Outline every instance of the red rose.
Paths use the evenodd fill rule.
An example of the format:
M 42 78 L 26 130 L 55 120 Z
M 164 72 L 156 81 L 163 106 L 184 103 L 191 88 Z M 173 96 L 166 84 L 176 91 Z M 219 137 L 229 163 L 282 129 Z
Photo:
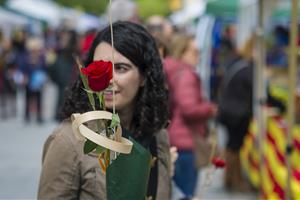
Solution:
M 225 161 L 223 159 L 216 157 L 215 156 L 212 160 L 212 164 L 217 168 L 224 168 L 225 166 Z
M 95 61 L 90 64 L 85 68 L 82 68 L 81 70 L 83 74 L 87 76 L 88 80 L 88 84 L 91 90 L 97 92 L 101 91 L 105 89 L 109 86 L 110 81 L 112 78 L 112 74 L 113 72 L 112 67 L 112 63 L 109 61 L 105 62 L 107 61 L 99 60 L 101 61 Z

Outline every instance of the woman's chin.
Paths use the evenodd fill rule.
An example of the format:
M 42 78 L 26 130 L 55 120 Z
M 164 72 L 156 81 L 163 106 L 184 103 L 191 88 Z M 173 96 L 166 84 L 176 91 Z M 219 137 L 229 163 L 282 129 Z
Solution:
M 105 105 L 106 109 L 110 111 L 114 110 L 113 109 L 113 102 L 107 102 L 106 100 Z M 116 110 L 116 105 L 115 108 Z

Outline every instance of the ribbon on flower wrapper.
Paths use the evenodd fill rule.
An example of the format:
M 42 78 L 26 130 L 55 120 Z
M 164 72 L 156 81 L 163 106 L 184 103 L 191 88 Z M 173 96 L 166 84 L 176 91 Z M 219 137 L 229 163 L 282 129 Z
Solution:
M 72 117 L 72 125 L 73 131 L 77 137 L 78 139 L 86 138 L 95 143 L 103 147 L 119 153 L 128 154 L 131 152 L 132 147 L 133 143 L 129 140 L 125 138 L 121 137 L 121 131 L 116 131 L 115 135 L 119 136 L 115 138 L 120 138 L 119 141 L 110 139 L 107 137 L 97 133 L 90 129 L 86 126 L 83 124 L 85 123 L 92 120 L 101 119 L 112 119 L 112 113 L 105 111 L 91 111 L 81 114 L 73 114 Z M 121 130 L 120 124 L 117 128 L 117 130 Z

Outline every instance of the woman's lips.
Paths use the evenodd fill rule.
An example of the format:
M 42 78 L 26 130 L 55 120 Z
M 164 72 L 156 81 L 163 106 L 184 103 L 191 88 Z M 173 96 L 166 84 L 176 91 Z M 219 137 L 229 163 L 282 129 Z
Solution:
M 107 101 L 113 100 L 113 91 L 104 91 L 104 96 L 105 100 L 109 100 Z M 118 93 L 118 91 L 115 91 L 115 95 L 119 94 Z

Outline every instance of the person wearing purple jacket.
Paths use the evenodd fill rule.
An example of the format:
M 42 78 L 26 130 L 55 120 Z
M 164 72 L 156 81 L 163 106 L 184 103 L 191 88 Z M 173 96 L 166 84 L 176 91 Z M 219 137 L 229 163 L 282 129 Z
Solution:
M 179 156 L 175 166 L 175 171 L 174 180 L 176 184 L 188 198 L 193 198 L 198 176 L 198 171 L 195 165 L 195 153 L 194 155 L 195 144 L 193 139 L 195 134 L 205 137 L 206 131 L 206 124 L 208 119 L 216 115 L 217 110 L 215 105 L 209 102 L 204 100 L 201 87 L 201 81 L 195 70 L 195 67 L 199 60 L 199 52 L 196 46 L 194 36 L 176 35 L 171 43 L 171 57 L 167 57 L 164 61 L 164 69 L 166 74 L 167 82 L 170 94 L 170 102 L 171 122 L 168 128 L 171 145 L 177 147 Z

